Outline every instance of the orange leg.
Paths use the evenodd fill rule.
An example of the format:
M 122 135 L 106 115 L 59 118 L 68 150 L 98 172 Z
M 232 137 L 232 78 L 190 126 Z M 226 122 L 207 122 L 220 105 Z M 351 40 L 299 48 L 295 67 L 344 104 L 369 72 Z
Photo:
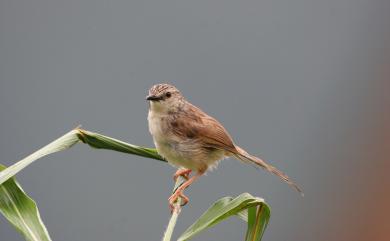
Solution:
M 189 174 L 193 171 L 189 169 L 178 169 L 174 175 L 173 178 L 176 183 L 177 178 L 180 176 L 181 176 L 187 180 L 189 179 Z
M 176 190 L 170 197 L 169 199 L 168 199 L 171 210 L 175 209 L 174 208 L 174 204 L 180 196 L 183 200 L 183 202 L 182 206 L 183 206 L 189 202 L 189 199 L 183 193 L 183 191 L 201 176 L 205 173 L 203 172 L 198 172 L 197 174 L 190 178 L 185 182 L 178 188 Z

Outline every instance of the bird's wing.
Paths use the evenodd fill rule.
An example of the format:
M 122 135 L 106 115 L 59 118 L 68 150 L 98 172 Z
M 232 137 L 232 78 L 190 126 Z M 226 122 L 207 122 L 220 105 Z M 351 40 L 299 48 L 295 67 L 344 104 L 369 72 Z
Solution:
M 208 115 L 198 108 L 192 105 L 191 105 L 189 109 L 176 116 L 171 123 L 172 129 L 175 133 L 183 139 L 193 139 L 199 142 L 205 147 L 220 149 L 228 151 L 228 152 L 237 153 L 234 143 L 231 137 L 226 130 L 217 120 L 212 117 Z
M 227 151 L 228 152 L 239 160 L 245 163 L 252 164 L 256 167 L 261 167 L 270 172 L 276 175 L 286 182 L 303 195 L 301 190 L 294 182 L 290 180 L 288 176 L 276 168 L 257 157 L 251 155 L 241 148 L 235 145 L 232 139 L 224 127 L 219 122 L 196 107 L 191 105 L 189 110 L 184 111 L 172 118 L 171 125 L 172 129 L 181 140 L 194 139 L 203 146 L 201 147 L 210 148 L 214 148 Z

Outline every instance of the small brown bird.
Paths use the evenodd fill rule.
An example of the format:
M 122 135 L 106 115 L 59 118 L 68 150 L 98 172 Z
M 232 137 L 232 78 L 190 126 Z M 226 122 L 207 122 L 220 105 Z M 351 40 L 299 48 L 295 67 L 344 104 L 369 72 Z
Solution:
M 294 183 L 290 180 L 288 176 L 276 168 L 268 164 L 259 158 L 249 154 L 239 146 L 235 145 L 231 137 L 223 126 L 218 121 L 187 101 L 176 87 L 168 84 L 156 84 L 149 90 L 149 94 L 146 98 L 150 103 L 148 116 L 149 130 L 152 136 L 156 147 L 159 154 L 165 158 L 171 164 L 179 168 L 175 174 L 174 179 L 181 176 L 187 179 L 172 195 L 168 200 L 171 208 L 173 209 L 173 205 L 180 196 L 185 204 L 190 200 L 183 193 L 184 190 L 208 170 L 216 166 L 220 160 L 229 157 L 234 157 L 241 161 L 264 169 L 276 175 L 286 182 L 303 195 L 301 189 Z M 197 173 L 189 179 L 189 175 L 193 171 Z

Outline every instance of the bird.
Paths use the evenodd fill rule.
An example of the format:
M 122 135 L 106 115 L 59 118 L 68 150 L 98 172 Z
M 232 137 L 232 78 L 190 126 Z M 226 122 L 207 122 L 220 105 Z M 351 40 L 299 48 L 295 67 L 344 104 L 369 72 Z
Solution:
M 286 174 L 259 158 L 250 154 L 242 148 L 237 146 L 230 135 L 221 123 L 188 101 L 175 86 L 166 83 L 154 84 L 150 89 L 145 99 L 149 102 L 148 121 L 149 131 L 151 134 L 158 153 L 170 164 L 178 168 L 174 176 L 175 181 L 180 175 L 186 180 L 182 185 L 175 190 L 168 200 L 171 210 L 173 210 L 175 204 L 180 197 L 182 200 L 181 206 L 189 202 L 189 198 L 183 193 L 186 188 L 208 171 L 216 167 L 220 161 L 226 158 L 232 157 L 244 163 L 259 167 L 277 176 L 292 187 L 302 195 L 304 195 L 300 187 L 291 180 Z M 193 171 L 194 175 L 190 176 Z

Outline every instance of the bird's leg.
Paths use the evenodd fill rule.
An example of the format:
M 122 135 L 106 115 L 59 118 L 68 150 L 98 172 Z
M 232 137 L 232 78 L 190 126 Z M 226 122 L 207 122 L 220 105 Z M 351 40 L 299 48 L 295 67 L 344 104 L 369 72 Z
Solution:
M 186 197 L 183 193 L 183 191 L 201 176 L 204 174 L 204 170 L 203 172 L 197 172 L 196 175 L 193 176 L 186 181 L 179 187 L 176 190 L 170 197 L 169 199 L 168 199 L 171 210 L 175 209 L 174 208 L 174 204 L 180 196 L 183 200 L 183 204 L 181 204 L 182 206 L 186 205 L 189 201 L 188 197 Z
M 178 169 L 174 175 L 173 178 L 176 183 L 177 178 L 180 176 L 181 176 L 187 180 L 189 179 L 189 174 L 193 171 L 189 169 Z

